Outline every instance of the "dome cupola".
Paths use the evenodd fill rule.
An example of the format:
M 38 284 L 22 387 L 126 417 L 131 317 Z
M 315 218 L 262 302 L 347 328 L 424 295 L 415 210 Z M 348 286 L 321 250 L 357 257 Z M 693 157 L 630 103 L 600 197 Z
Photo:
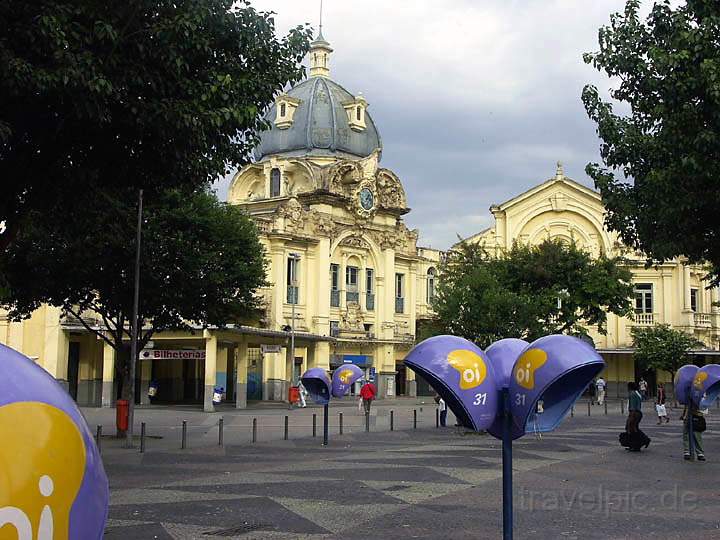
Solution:
M 311 45 L 309 53 L 310 67 L 310 77 L 289 90 L 277 96 L 275 102 L 265 114 L 265 119 L 272 128 L 260 134 L 260 142 L 254 151 L 255 159 L 260 162 L 268 156 L 307 157 L 319 156 L 346 159 L 364 158 L 383 149 L 380 136 L 368 111 L 368 103 L 362 93 L 354 95 L 330 79 L 329 56 L 333 50 L 320 32 Z

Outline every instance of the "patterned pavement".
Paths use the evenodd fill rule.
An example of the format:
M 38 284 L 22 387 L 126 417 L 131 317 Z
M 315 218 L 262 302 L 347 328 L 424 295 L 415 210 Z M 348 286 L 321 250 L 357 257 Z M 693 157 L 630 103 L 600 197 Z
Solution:
M 463 434 L 453 428 L 427 429 L 335 436 L 326 449 L 314 438 L 240 446 L 210 447 L 179 451 L 134 452 L 115 448 L 103 455 L 111 485 L 111 509 L 105 539 L 337 539 L 400 538 L 448 539 L 501 537 L 501 458 L 499 442 L 486 435 Z M 679 421 L 658 427 L 648 420 L 642 426 L 653 441 L 649 449 L 638 454 L 627 453 L 616 442 L 623 419 L 620 415 L 568 418 L 560 429 L 539 439 L 527 436 L 514 444 L 515 537 L 539 539 L 720 538 L 720 424 L 710 418 L 705 443 L 708 463 L 683 462 Z

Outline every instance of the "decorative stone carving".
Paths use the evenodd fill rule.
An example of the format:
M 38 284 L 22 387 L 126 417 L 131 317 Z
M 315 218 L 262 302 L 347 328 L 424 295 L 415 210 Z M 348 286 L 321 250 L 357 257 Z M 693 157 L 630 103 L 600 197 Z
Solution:
M 550 201 L 553 211 L 557 212 L 561 212 L 566 210 L 568 203 L 568 199 L 566 195 L 562 193 L 558 193 L 551 197 Z
M 349 236 L 341 241 L 339 245 L 344 246 L 352 247 L 369 250 L 371 247 L 367 241 L 361 237 L 356 235 L 352 235 L 354 236 Z
M 285 203 L 279 206 L 276 211 L 276 216 L 285 218 L 285 230 L 299 232 L 304 229 L 305 221 L 305 213 L 303 207 L 296 198 L 291 198 Z
M 363 324 L 364 320 L 360 307 L 356 302 L 350 302 L 345 310 L 341 315 L 340 328 L 345 331 L 356 332 L 363 332 L 364 330 Z
M 387 208 L 405 209 L 407 206 L 406 196 L 403 188 L 398 178 L 392 173 L 386 169 L 382 169 L 378 173 L 376 181 L 378 191 L 381 205 Z

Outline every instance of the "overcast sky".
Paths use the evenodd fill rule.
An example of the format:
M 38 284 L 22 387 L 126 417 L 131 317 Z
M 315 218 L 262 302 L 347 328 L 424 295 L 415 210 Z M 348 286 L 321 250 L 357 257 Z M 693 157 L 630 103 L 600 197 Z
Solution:
M 582 53 L 596 50 L 598 27 L 608 23 L 610 14 L 623 9 L 623 0 L 325 0 L 323 34 L 335 50 L 331 58 L 331 77 L 353 93 L 363 92 L 384 144 L 382 165 L 396 172 L 404 184 L 412 210 L 405 218 L 409 227 L 420 229 L 420 245 L 443 248 L 492 224 L 489 206 L 506 200 L 555 175 L 555 162 L 562 161 L 567 175 L 581 183 L 592 186 L 584 171 L 586 163 L 599 160 L 599 144 L 594 125 L 587 117 L 579 97 L 586 82 L 608 89 L 607 80 L 582 61 Z M 251 2 L 257 10 L 275 11 L 277 32 L 284 34 L 290 27 L 307 22 L 317 28 L 319 0 L 255 0 Z M 217 190 L 223 198 L 227 191 L 227 179 Z

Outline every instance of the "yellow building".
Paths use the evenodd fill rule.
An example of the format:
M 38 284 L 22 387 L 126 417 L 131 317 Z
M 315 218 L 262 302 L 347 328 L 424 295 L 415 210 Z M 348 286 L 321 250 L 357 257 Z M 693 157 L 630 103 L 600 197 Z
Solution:
M 260 325 L 156 334 L 150 347 L 141 352 L 136 387 L 139 398 L 146 403 L 150 380 L 158 384 L 156 401 L 164 403 L 203 403 L 205 410 L 212 411 L 212 387 L 223 386 L 227 399 L 244 408 L 248 399 L 285 400 L 289 387 L 307 367 L 330 368 L 349 361 L 361 366 L 377 381 L 380 397 L 417 394 L 413 373 L 402 366 L 402 359 L 413 345 L 417 319 L 428 316 L 440 252 L 417 247 L 418 232 L 408 230 L 401 217 L 409 211 L 404 187 L 395 172 L 381 167 L 382 143 L 364 96 L 352 94 L 330 79 L 330 45 L 320 36 L 311 44 L 309 78 L 278 97 L 266 116 L 272 127 L 262 135 L 255 162 L 238 172 L 231 183 L 227 202 L 243 206 L 257 223 L 268 260 L 268 288 L 261 291 L 267 310 Z M 44 306 L 23 323 L 10 323 L 0 310 L 0 341 L 30 356 L 64 384 L 81 405 L 110 406 L 118 395 L 114 350 L 59 309 Z M 102 329 L 102 322 L 90 314 L 86 318 L 91 327 Z
M 687 264 L 682 258 L 669 261 L 654 267 L 645 268 L 646 256 L 629 249 L 621 243 L 617 235 L 608 231 L 604 225 L 605 210 L 600 194 L 566 177 L 560 163 L 554 177 L 505 202 L 489 207 L 496 222 L 493 226 L 470 237 L 466 241 L 483 243 L 490 252 L 509 249 L 515 241 L 534 245 L 550 238 L 571 242 L 595 255 L 620 256 L 633 275 L 635 316 L 631 319 L 608 314 L 607 335 L 602 335 L 591 329 L 590 334 L 608 366 L 603 376 L 609 381 L 609 392 L 613 395 L 615 383 L 622 385 L 643 375 L 652 384 L 653 373 L 637 373 L 633 362 L 631 330 L 632 326 L 651 326 L 657 323 L 665 323 L 694 335 L 705 344 L 706 348 L 696 351 L 696 354 L 711 357 L 718 355 L 720 332 L 720 309 L 712 303 L 718 303 L 718 288 L 706 289 L 702 279 L 707 270 L 700 266 Z M 658 382 L 668 382 L 668 374 L 661 373 Z

